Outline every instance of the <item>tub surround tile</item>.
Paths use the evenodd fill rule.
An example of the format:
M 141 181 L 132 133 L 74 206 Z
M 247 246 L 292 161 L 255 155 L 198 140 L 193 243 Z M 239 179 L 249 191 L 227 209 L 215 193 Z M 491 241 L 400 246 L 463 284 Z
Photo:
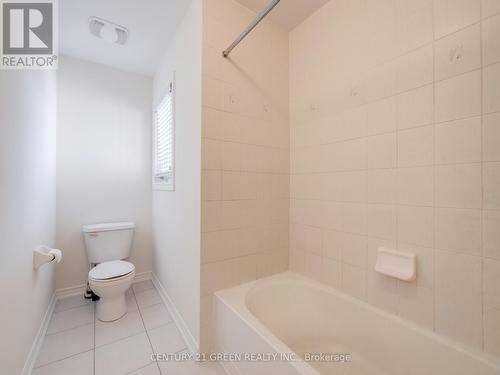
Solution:
M 499 357 L 500 355 L 500 336 L 497 334 L 500 330 L 500 310 L 486 307 L 485 311 L 484 322 L 485 335 L 484 342 L 485 352 L 494 356 Z
M 434 3 L 434 34 L 435 38 L 439 38 L 456 31 L 462 28 L 480 21 L 481 0 L 436 0 Z
M 480 24 L 475 24 L 443 38 L 435 42 L 435 54 L 434 58 L 435 64 L 435 79 L 439 81 L 471 71 L 480 68 L 481 64 L 481 40 L 480 36 L 481 30 Z
M 483 65 L 489 65 L 500 61 L 500 43 L 498 39 L 498 35 L 500 34 L 500 15 L 496 15 L 483 21 L 482 26 L 483 55 Z
M 436 164 L 464 163 L 481 162 L 481 139 L 482 135 L 481 126 L 481 117 L 475 117 L 473 118 L 449 122 L 436 125 L 435 131 L 436 153 Z

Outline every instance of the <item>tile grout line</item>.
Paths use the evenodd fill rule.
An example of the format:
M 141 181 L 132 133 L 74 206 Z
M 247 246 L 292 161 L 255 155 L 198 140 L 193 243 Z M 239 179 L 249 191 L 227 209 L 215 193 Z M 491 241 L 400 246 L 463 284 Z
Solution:
M 141 309 L 138 303 L 137 302 L 135 290 L 132 288 L 131 288 L 133 296 L 136 301 L 138 308 L 139 315 L 140 317 L 145 330 L 146 335 L 152 351 L 152 353 L 155 353 L 155 350 L 151 341 L 148 330 L 147 330 L 142 314 Z M 162 374 L 158 361 L 156 361 L 156 366 L 160 374 Z M 156 289 L 153 284 L 153 288 L 145 289 L 148 290 L 152 289 L 156 290 Z
M 93 337 L 94 341 L 93 350 L 93 375 L 97 374 L 96 373 L 96 319 L 97 321 L 96 307 L 97 303 L 92 302 L 93 306 L 94 318 L 94 328 Z

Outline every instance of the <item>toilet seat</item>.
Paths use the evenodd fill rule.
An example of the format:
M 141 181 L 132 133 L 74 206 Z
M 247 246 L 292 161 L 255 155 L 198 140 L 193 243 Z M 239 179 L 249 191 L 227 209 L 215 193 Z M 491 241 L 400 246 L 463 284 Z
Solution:
M 112 261 L 100 263 L 89 271 L 89 280 L 100 282 L 104 282 L 115 281 L 124 278 L 135 271 L 135 267 L 133 263 L 132 263 L 126 261 L 119 260 L 115 261 Z

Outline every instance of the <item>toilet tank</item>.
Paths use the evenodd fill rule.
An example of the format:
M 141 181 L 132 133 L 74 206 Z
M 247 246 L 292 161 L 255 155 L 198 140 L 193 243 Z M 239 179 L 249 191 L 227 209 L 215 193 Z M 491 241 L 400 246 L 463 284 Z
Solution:
M 89 263 L 100 263 L 108 261 L 127 259 L 130 255 L 134 229 L 135 225 L 131 222 L 120 222 L 116 223 L 110 223 L 86 225 L 82 226 L 82 230 L 86 252 Z

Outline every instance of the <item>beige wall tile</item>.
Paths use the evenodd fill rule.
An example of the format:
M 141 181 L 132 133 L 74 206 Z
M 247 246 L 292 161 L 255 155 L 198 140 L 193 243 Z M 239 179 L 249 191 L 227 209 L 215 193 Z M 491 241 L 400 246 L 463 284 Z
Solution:
M 397 140 L 396 133 L 389 133 L 387 134 L 368 137 L 366 142 L 367 168 L 392 168 L 396 167 L 397 153 Z
M 496 0 L 482 0 L 482 14 L 483 18 L 488 17 L 492 15 L 500 12 L 500 3 Z
M 367 211 L 366 204 L 352 203 L 346 203 L 342 205 L 342 226 L 343 230 L 349 233 L 366 235 L 367 225 Z
M 496 113 L 492 114 L 483 116 L 483 161 L 500 161 L 500 113 Z
M 367 238 L 366 236 L 344 233 L 343 235 L 342 258 L 342 262 L 347 263 L 351 265 L 359 267 L 366 268 L 367 260 Z
M 500 15 L 496 15 L 483 21 L 482 26 L 483 59 L 483 65 L 489 65 L 500 61 L 500 42 L 498 37 L 500 34 Z
M 483 74 L 483 112 L 488 113 L 500 111 L 500 63 L 484 67 Z
M 428 165 L 432 165 L 434 162 L 434 126 L 432 125 L 401 131 L 398 132 L 398 167 L 408 167 Z
M 423 87 L 411 90 L 401 94 L 396 97 L 397 113 L 397 127 L 400 129 L 404 129 L 429 124 L 433 122 L 434 114 L 434 94 L 433 85 L 428 85 Z
M 436 123 L 480 115 L 481 111 L 481 74 L 480 69 L 472 72 L 464 74 L 436 83 L 435 90 L 435 117 Z
M 366 297 L 368 302 L 385 310 L 395 314 L 398 309 L 398 298 L 397 281 L 394 279 L 380 274 L 372 270 L 367 270 L 367 280 Z
M 398 52 L 406 52 L 427 44 L 433 40 L 433 17 L 432 0 L 425 0 L 417 2 L 407 1 L 399 1 L 396 19 L 397 24 L 396 35 Z
M 396 202 L 397 182 L 397 169 L 379 169 L 377 170 L 371 170 L 367 172 L 367 203 L 381 203 L 392 204 Z
M 342 271 L 342 263 L 338 261 L 324 257 L 322 267 L 321 280 L 328 285 L 338 289 L 341 287 Z
M 434 30 L 435 38 L 438 38 L 456 31 L 466 26 L 474 23 L 480 20 L 480 14 L 481 0 L 434 0 Z
M 355 171 L 353 172 L 347 172 L 341 173 L 340 177 L 341 181 L 341 195 L 342 201 L 349 202 L 366 202 L 367 182 L 367 171 Z
M 423 86 L 432 82 L 433 78 L 433 50 L 432 45 L 427 45 L 409 53 L 401 57 L 397 60 L 397 86 L 398 92 L 402 92 Z
M 494 163 L 485 163 L 483 169 L 483 174 L 484 204 L 484 208 L 489 209 L 500 209 L 500 163 L 496 162 Z
M 410 168 L 398 168 L 398 180 L 397 187 L 398 203 L 407 205 L 426 206 L 432 206 L 434 202 L 434 167 L 414 167 Z
M 206 201 L 209 200 L 220 200 L 222 197 L 222 175 L 221 171 L 202 171 L 202 199 Z
M 481 198 L 482 194 L 481 183 L 481 164 L 463 164 L 459 165 L 454 165 L 436 166 L 436 184 L 435 188 L 436 200 L 436 206 L 443 207 L 466 208 L 481 208 Z
M 354 297 L 364 300 L 366 299 L 366 270 L 362 268 L 352 266 L 344 263 L 342 267 L 342 281 L 341 286 L 343 291 L 348 294 Z
M 399 299 L 398 308 L 398 314 L 402 317 L 410 320 L 428 329 L 433 330 L 434 322 L 434 294 L 432 290 L 427 288 L 418 287 L 405 283 L 398 283 L 398 290 Z
M 398 249 L 402 251 L 408 252 L 417 255 L 417 279 L 410 283 L 400 282 L 399 285 L 407 285 L 413 287 L 419 287 L 430 289 L 434 289 L 434 280 L 435 252 L 433 248 L 423 247 L 402 243 L 398 240 Z
M 325 257 L 333 260 L 340 261 L 344 242 L 343 237 L 344 239 L 344 234 L 341 232 L 329 230 L 323 230 L 323 254 Z
M 457 251 L 480 256 L 481 254 L 481 238 L 482 234 L 481 214 L 481 210 L 437 208 L 436 211 L 436 247 L 440 249 Z
M 484 275 L 483 280 L 484 302 L 486 306 L 491 307 L 496 309 L 500 309 L 500 261 L 492 259 L 485 258 L 483 261 L 483 265 Z
M 482 287 L 481 274 L 481 257 L 459 254 L 452 252 L 436 251 L 436 260 L 435 288 L 436 292 L 435 321 L 437 333 L 442 334 L 480 349 L 482 345 L 482 310 L 481 291 Z
M 386 133 L 395 131 L 397 126 L 397 116 L 396 97 L 391 97 L 368 104 L 366 108 L 367 118 L 367 122 L 366 129 L 367 135 L 372 135 Z
M 481 64 L 481 29 L 479 23 L 438 40 L 435 44 L 435 79 L 439 81 L 480 68 Z
M 500 357 L 500 335 L 497 334 L 500 330 L 500 310 L 491 308 L 486 308 L 484 314 L 484 330 L 485 334 L 484 341 L 484 348 L 486 352 L 496 357 Z
M 483 210 L 483 248 L 484 256 L 500 260 L 500 210 Z
M 428 247 L 434 247 L 434 208 L 430 207 L 398 206 L 397 216 L 397 236 L 398 242 L 413 245 Z
M 394 205 L 368 204 L 367 207 L 367 233 L 369 236 L 387 239 L 396 239 L 396 209 Z
M 473 118 L 449 122 L 436 125 L 435 135 L 436 137 L 436 164 L 481 162 L 481 117 Z

